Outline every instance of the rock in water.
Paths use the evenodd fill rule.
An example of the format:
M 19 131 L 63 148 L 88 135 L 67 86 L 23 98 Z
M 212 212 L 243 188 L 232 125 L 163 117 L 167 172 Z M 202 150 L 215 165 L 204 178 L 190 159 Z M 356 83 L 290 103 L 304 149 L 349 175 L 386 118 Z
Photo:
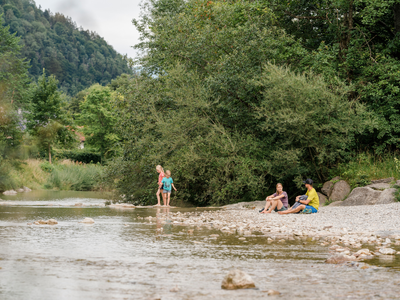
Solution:
M 8 190 L 2 193 L 5 195 L 15 195 L 18 193 L 14 190 Z
M 379 252 L 382 254 L 388 255 L 392 255 L 396 254 L 396 250 L 389 248 L 382 248 L 378 250 L 380 251 Z
M 328 258 L 325 262 L 331 264 L 341 264 L 350 261 L 355 261 L 357 260 L 355 256 L 351 256 L 343 254 L 335 254 Z
M 340 201 L 344 200 L 347 195 L 351 192 L 351 188 L 349 184 L 346 181 L 342 180 L 338 181 L 340 182 L 335 183 L 331 192 L 331 194 L 329 197 L 330 200 L 335 201 Z
M 20 188 L 19 187 L 16 191 L 19 193 L 23 193 L 24 191 L 24 189 Z
M 281 293 L 279 291 L 273 290 L 268 290 L 267 293 L 268 296 L 280 295 Z
M 234 269 L 229 272 L 225 277 L 222 282 L 221 287 L 223 289 L 233 290 L 238 289 L 255 288 L 255 285 L 251 277 L 246 273 L 238 269 Z
M 91 218 L 86 218 L 82 221 L 80 222 L 82 223 L 91 224 L 95 223 L 93 219 Z
M 54 219 L 49 219 L 47 222 L 48 225 L 55 225 L 59 223 Z
M 23 186 L 24 192 L 29 192 L 33 191 L 29 188 L 24 186 L 24 188 Z

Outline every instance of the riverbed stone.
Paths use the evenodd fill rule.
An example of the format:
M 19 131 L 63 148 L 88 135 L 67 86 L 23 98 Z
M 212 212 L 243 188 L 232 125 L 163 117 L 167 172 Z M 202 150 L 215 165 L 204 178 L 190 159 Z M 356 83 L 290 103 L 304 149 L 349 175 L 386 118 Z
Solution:
M 354 256 L 352 256 L 344 254 L 336 254 L 331 256 L 324 262 L 331 264 L 341 264 L 345 263 L 349 261 L 355 261 L 358 259 Z
M 17 193 L 17 191 L 13 190 L 8 190 L 2 193 L 5 195 L 16 195 Z
M 81 223 L 92 224 L 96 222 L 91 218 L 86 217 L 85 219 L 80 222 Z
M 229 272 L 225 277 L 222 282 L 221 287 L 222 289 L 233 290 L 240 289 L 255 288 L 255 286 L 254 282 L 250 276 L 246 273 L 238 269 L 234 269 Z
M 19 187 L 16 191 L 19 193 L 23 193 L 24 191 L 24 189 L 20 188 Z
M 25 186 L 23 188 L 24 192 L 30 192 L 33 191 L 29 188 Z
M 389 248 L 380 248 L 379 251 L 379 253 L 386 255 L 392 255 L 396 254 L 397 251 L 393 249 Z
M 340 181 L 334 184 L 330 195 L 329 198 L 332 201 L 341 201 L 345 199 L 348 194 L 350 194 L 351 190 L 351 188 L 349 184 L 345 181 L 344 180 L 340 180 Z
M 268 296 L 280 295 L 281 293 L 278 291 L 274 290 L 270 289 L 272 290 L 268 290 L 267 293 Z

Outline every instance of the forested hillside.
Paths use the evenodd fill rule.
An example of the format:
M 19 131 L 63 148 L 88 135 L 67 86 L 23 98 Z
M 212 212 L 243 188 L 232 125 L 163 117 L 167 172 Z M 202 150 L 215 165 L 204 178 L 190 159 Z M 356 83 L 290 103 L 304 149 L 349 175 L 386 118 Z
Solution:
M 54 14 L 47 10 L 43 11 L 37 7 L 33 0 L 0 0 L 0 11 L 3 15 L 4 25 L 10 26 L 10 33 L 16 33 L 21 39 L 21 56 L 30 60 L 29 74 L 36 80 L 42 73 L 44 68 L 51 74 L 55 76 L 59 82 L 60 88 L 63 92 L 73 95 L 82 90 L 96 83 L 104 85 L 123 73 L 131 73 L 126 61 L 102 38 L 95 33 L 80 28 L 69 18 L 59 13 Z

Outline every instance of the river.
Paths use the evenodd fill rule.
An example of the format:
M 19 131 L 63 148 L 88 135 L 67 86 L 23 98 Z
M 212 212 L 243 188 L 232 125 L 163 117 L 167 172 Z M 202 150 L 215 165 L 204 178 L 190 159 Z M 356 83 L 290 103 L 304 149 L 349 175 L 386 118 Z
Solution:
M 169 222 L 162 224 L 155 219 L 151 221 L 144 219 L 149 216 L 156 217 L 158 213 L 168 213 L 166 208 L 153 209 L 141 208 L 123 210 L 104 207 L 106 195 L 90 192 L 56 192 L 37 191 L 13 196 L 1 196 L 9 205 L 0 205 L 0 299 L 39 299 L 43 300 L 78 299 L 263 299 L 400 299 L 400 271 L 393 267 L 328 265 L 324 262 L 328 254 L 327 248 L 311 242 L 301 243 L 268 243 L 265 237 L 253 237 L 242 241 L 238 235 L 227 235 L 212 229 L 194 229 L 194 235 L 188 234 L 188 227 L 176 226 Z M 221 290 L 221 281 L 231 268 L 238 268 L 248 273 L 255 281 L 256 289 L 229 291 Z M 58 225 L 26 225 L 41 219 L 46 220 L 51 218 L 58 220 Z M 171 208 L 170 211 L 191 212 L 197 208 Z M 79 223 L 85 217 L 93 218 L 95 223 L 91 225 Z M 281 291 L 279 296 L 267 296 L 266 291 L 271 289 Z M 210 238 L 210 234 L 219 234 L 219 238 Z

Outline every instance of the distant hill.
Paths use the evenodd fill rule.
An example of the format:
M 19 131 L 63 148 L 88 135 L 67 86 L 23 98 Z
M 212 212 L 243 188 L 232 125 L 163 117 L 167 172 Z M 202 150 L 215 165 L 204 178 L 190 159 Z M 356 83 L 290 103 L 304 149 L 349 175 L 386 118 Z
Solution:
M 69 94 L 73 95 L 95 83 L 104 85 L 123 73 L 132 73 L 123 57 L 119 54 L 102 38 L 98 34 L 79 28 L 70 18 L 58 13 L 53 14 L 48 10 L 43 11 L 37 7 L 33 0 L 0 0 L 0 12 L 3 16 L 4 24 L 9 26 L 12 33 L 16 32 L 21 39 L 23 56 L 30 60 L 31 67 L 28 72 L 35 78 L 42 74 L 43 67 L 51 74 L 55 75 L 60 83 L 60 89 Z

